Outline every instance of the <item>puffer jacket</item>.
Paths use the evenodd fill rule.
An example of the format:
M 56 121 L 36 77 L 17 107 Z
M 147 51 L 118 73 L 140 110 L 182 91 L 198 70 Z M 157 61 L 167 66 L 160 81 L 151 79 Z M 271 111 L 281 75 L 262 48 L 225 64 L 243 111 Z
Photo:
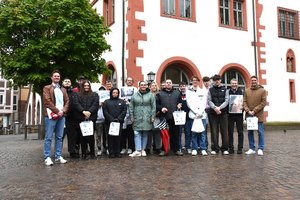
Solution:
M 246 113 L 246 117 L 250 116 L 249 115 L 248 113 L 249 111 L 253 111 L 255 112 L 255 116 L 258 117 L 258 121 L 260 122 L 264 122 L 264 107 L 266 106 L 267 98 L 267 93 L 265 89 L 261 85 L 257 85 L 256 87 L 247 88 L 244 94 L 244 109 Z
M 131 99 L 129 107 L 130 116 L 133 120 L 133 126 L 132 126 L 134 131 L 147 131 L 152 129 L 153 127 L 153 122 L 156 111 L 156 102 L 155 98 L 152 93 L 148 90 L 144 93 L 139 92 L 141 91 L 135 92 L 131 98 Z

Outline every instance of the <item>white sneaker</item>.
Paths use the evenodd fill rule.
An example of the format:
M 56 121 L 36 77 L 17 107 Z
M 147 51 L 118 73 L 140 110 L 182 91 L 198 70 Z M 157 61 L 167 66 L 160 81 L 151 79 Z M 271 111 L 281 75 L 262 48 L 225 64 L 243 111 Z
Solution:
M 127 154 L 131 154 L 132 153 L 132 149 L 128 149 L 127 152 Z
M 122 149 L 120 153 L 121 154 L 125 154 L 126 153 L 126 149 Z
M 100 150 L 97 151 L 97 156 L 100 156 L 102 153 L 102 151 Z
M 192 150 L 192 151 L 191 155 L 194 156 L 198 155 L 197 154 L 197 150 Z
M 202 150 L 201 153 L 203 156 L 207 156 L 208 155 L 206 151 L 207 150 Z
M 134 151 L 133 153 L 128 156 L 132 157 L 141 157 L 141 152 L 137 151 Z
M 228 151 L 224 151 L 223 154 L 224 155 L 229 155 L 229 152 Z
M 259 149 L 258 150 L 257 154 L 260 156 L 263 156 L 263 150 Z
M 59 163 L 63 164 L 67 163 L 67 159 L 66 161 L 61 155 L 59 158 L 55 159 L 55 162 L 61 162 Z
M 192 150 L 191 149 L 187 149 L 187 153 L 190 154 L 192 153 Z
M 216 155 L 216 151 L 211 151 L 211 155 Z
M 257 153 L 253 150 L 251 149 L 249 149 L 249 150 L 244 153 L 248 155 L 249 155 Z
M 142 150 L 141 155 L 142 157 L 146 157 L 147 155 L 146 151 L 144 150 Z
M 50 157 L 47 157 L 45 160 L 45 164 L 46 166 L 50 166 L 54 164 L 53 163 Z

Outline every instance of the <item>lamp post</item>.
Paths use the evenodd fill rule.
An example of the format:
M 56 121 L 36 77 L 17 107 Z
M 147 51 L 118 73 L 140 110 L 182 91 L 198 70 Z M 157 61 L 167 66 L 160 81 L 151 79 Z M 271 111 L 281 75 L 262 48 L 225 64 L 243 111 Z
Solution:
M 148 84 L 150 85 L 155 79 L 155 75 L 157 75 L 152 71 L 150 71 L 147 75 Z

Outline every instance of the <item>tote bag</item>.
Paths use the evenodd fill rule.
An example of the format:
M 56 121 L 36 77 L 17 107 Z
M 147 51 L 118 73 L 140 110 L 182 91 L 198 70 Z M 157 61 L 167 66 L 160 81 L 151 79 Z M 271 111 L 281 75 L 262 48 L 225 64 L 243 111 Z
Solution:
M 175 111 L 173 112 L 173 116 L 175 124 L 176 125 L 184 125 L 186 122 L 186 112 L 184 111 Z
M 84 122 L 80 122 L 80 128 L 83 136 L 89 136 L 93 135 L 94 131 L 94 126 L 92 121 L 82 121 Z
M 247 119 L 247 130 L 258 130 L 258 118 L 256 117 L 247 117 L 246 121 Z
M 109 128 L 109 130 L 108 134 L 112 136 L 119 136 L 120 127 L 120 123 L 118 122 L 111 122 Z
M 193 122 L 193 124 L 191 130 L 192 132 L 199 133 L 203 132 L 205 129 L 203 125 L 202 119 L 200 118 L 195 118 Z

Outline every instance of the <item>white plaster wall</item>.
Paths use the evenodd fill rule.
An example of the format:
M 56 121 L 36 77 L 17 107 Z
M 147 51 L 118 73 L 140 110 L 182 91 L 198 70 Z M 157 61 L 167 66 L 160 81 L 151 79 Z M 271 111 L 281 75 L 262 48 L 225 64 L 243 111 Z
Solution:
M 144 58 L 137 58 L 137 65 L 143 67 L 142 72 L 146 80 L 146 74 L 153 70 L 156 73 L 162 63 L 169 58 L 179 56 L 187 58 L 197 66 L 202 76 L 210 76 L 220 71 L 222 67 L 230 63 L 237 63 L 247 68 L 250 75 L 255 75 L 254 60 L 254 51 L 251 43 L 253 40 L 252 5 L 252 1 L 247 0 L 247 31 L 241 31 L 219 27 L 218 14 L 218 1 L 196 1 L 196 22 L 191 22 L 163 17 L 160 16 L 160 0 L 144 0 L 144 13 L 136 12 L 137 19 L 145 20 L 145 27 L 142 28 L 142 32 L 147 34 L 147 41 L 139 41 L 139 48 L 144 50 Z M 262 32 L 261 42 L 265 42 L 267 46 L 261 50 L 266 51 L 266 55 L 261 56 L 266 59 L 266 63 L 261 65 L 261 69 L 267 69 L 267 74 L 262 77 L 267 79 L 268 100 L 269 104 L 265 110 L 269 111 L 268 121 L 300 121 L 300 117 L 298 113 L 300 97 L 297 90 L 300 86 L 299 79 L 299 73 L 286 73 L 285 58 L 286 53 L 289 48 L 293 49 L 298 63 L 300 63 L 300 41 L 278 38 L 277 15 L 277 7 L 282 7 L 300 11 L 300 5 L 298 1 L 292 0 L 259 0 L 264 6 L 260 23 L 266 27 Z M 118 73 L 118 85 L 121 86 L 122 26 L 122 1 L 116 1 L 116 17 L 115 23 L 110 27 L 112 31 L 106 38 L 112 46 L 112 52 L 105 53 L 104 56 L 107 61 L 113 61 L 116 65 Z M 295 79 L 296 89 L 296 103 L 290 103 L 289 96 L 289 79 Z M 102 13 L 102 1 L 96 5 Z M 300 70 L 299 64 L 296 71 Z
M 267 81 L 268 99 L 269 105 L 267 109 L 269 113 L 268 121 L 300 121 L 299 111 L 300 107 L 299 100 L 300 102 L 299 90 L 300 86 L 299 79 L 299 62 L 296 63 L 296 73 L 288 73 L 286 70 L 286 52 L 291 48 L 294 52 L 298 62 L 300 58 L 300 42 L 296 40 L 291 40 L 278 37 L 277 7 L 281 7 L 300 11 L 300 5 L 298 1 L 288 0 L 278 0 L 274 1 L 263 0 L 259 1 L 264 4 L 263 14 L 261 19 L 261 23 L 266 26 L 266 30 L 262 32 L 262 41 L 266 43 L 266 62 L 264 65 L 267 71 L 266 77 Z M 295 79 L 296 97 L 296 103 L 290 103 L 289 84 L 289 79 Z

